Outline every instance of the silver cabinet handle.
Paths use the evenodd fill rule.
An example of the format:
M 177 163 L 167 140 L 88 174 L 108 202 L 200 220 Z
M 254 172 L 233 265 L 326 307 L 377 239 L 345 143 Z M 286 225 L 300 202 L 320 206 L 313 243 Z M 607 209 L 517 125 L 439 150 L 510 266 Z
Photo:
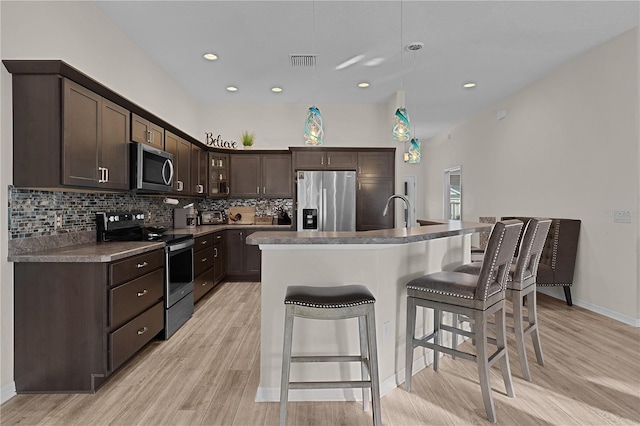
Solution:
M 256 192 L 258 193 L 256 194 L 260 194 L 260 189 L 258 185 Z
M 100 176 L 98 180 L 98 183 L 102 183 L 106 182 L 105 177 L 105 171 L 106 169 L 102 167 L 98 167 L 99 172 Z
M 139 292 L 137 292 L 137 297 L 141 297 L 147 294 L 148 293 L 147 289 L 143 289 L 143 291 Z
M 201 262 L 205 262 L 209 259 L 205 257 L 205 258 L 202 259 Z
M 202 283 L 202 286 L 205 286 L 209 283 L 206 281 Z
M 142 268 L 148 266 L 148 264 L 146 261 L 142 263 L 138 263 L 137 265 L 137 268 Z
M 184 187 L 184 185 L 182 181 L 178 180 L 177 183 L 177 191 L 183 191 Z
M 151 131 L 148 130 L 146 131 L 147 135 L 147 142 L 151 143 L 152 142 L 151 137 Z
M 321 159 L 321 165 L 324 165 L 324 156 L 322 156 Z
M 227 187 L 226 193 L 229 194 L 230 194 L 230 187 Z
M 197 186 L 196 184 L 196 192 L 200 194 L 202 194 L 204 192 L 204 188 L 202 184 L 198 184 Z
M 200 244 L 205 245 L 207 242 L 207 240 L 204 240 L 200 242 L 202 243 Z
M 361 184 L 359 180 L 358 181 L 358 190 L 361 190 Z
M 217 235 L 216 238 L 216 239 L 220 239 L 223 237 L 221 235 Z
M 155 135 L 153 132 L 150 132 L 151 140 L 152 145 L 154 143 Z
M 144 326 L 144 327 L 138 330 L 137 333 L 138 335 L 142 335 L 143 334 L 147 331 L 148 331 L 148 327 L 146 326 Z
M 106 178 L 105 176 L 105 182 L 109 182 L 109 170 L 108 168 L 104 168 Z
M 218 257 L 218 253 L 217 248 L 214 247 L 214 258 L 217 258 Z
M 361 167 L 360 165 L 358 168 L 358 174 L 362 174 Z
M 328 160 L 328 165 L 330 166 L 331 165 L 330 156 L 329 155 L 327 156 Z
M 266 187 L 263 187 L 263 194 L 266 194 Z

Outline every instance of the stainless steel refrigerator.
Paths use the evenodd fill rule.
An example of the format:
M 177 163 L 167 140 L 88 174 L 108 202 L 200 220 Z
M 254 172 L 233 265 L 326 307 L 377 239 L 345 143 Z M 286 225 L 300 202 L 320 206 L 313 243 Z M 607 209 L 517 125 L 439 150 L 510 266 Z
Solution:
M 356 171 L 298 171 L 296 175 L 297 187 L 297 231 L 355 231 L 356 205 L 355 201 L 356 191 Z

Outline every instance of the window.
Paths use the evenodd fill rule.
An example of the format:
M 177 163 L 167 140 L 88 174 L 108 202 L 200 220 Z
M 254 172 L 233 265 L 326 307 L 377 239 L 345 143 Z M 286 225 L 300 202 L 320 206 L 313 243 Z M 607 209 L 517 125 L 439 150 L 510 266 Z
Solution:
M 461 165 L 444 170 L 444 215 L 445 219 L 460 220 L 462 216 L 461 193 Z

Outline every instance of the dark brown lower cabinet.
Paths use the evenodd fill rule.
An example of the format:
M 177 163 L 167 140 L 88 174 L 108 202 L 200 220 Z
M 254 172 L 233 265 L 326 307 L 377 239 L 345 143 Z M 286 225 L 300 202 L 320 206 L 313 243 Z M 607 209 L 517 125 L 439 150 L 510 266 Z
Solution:
M 227 279 L 239 281 L 259 281 L 261 269 L 261 253 L 258 246 L 250 245 L 246 245 L 246 237 L 254 232 L 258 232 L 258 229 L 247 230 L 245 229 L 231 230 L 226 230 L 227 248 Z
M 194 242 L 194 290 L 193 297 L 196 302 L 200 299 L 214 287 L 214 281 L 215 277 L 214 270 L 214 266 L 215 260 L 213 247 L 214 243 L 214 237 L 211 233 L 203 236 L 197 237 Z
M 94 392 L 115 371 L 158 334 L 163 328 L 164 311 L 162 302 L 163 274 L 163 250 L 159 250 L 111 263 L 14 263 L 15 355 L 14 377 L 17 393 L 66 392 Z M 135 270 L 131 270 L 130 265 L 136 266 Z M 131 271 L 127 276 L 124 271 Z

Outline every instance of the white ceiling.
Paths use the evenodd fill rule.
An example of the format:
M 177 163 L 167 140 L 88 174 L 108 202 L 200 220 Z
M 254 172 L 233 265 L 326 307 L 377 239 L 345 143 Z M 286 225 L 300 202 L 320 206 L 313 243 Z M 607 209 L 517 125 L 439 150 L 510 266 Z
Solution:
M 266 104 L 287 103 L 314 104 L 353 103 L 383 103 L 403 87 L 406 93 L 406 105 L 419 138 L 427 138 L 524 87 L 564 63 L 632 28 L 639 26 L 640 2 L 588 1 L 325 1 L 96 1 L 100 9 L 132 40 L 199 101 L 206 104 Z M 291 67 L 289 54 L 317 54 L 317 67 Z M 336 66 L 358 55 L 364 55 L 363 60 L 345 69 L 335 70 Z M 424 43 L 424 48 L 414 54 L 404 48 L 415 40 Z M 215 63 L 202 59 L 204 52 L 214 52 L 220 57 Z M 471 90 L 461 89 L 462 82 L 476 81 L 477 87 Z M 379 66 L 365 66 L 365 62 L 375 58 L 385 59 Z M 361 80 L 372 85 L 367 90 L 356 87 Z M 271 93 L 270 88 L 277 85 L 285 89 L 279 94 Z M 240 89 L 232 94 L 224 89 L 231 84 Z

